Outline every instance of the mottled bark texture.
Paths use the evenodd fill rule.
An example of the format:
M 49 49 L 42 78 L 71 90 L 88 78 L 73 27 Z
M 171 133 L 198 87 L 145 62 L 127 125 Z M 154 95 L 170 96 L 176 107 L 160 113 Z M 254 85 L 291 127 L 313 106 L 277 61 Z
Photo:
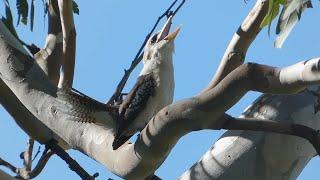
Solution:
M 139 179 L 146 177 L 154 172 L 163 162 L 172 148 L 181 136 L 194 130 L 207 129 L 215 129 L 222 125 L 218 118 L 235 103 L 250 89 L 264 92 L 279 93 L 290 93 L 299 91 L 307 85 L 318 83 L 320 79 L 317 67 L 319 59 L 315 59 L 282 69 L 273 68 L 268 66 L 260 65 L 251 63 L 242 65 L 233 71 L 227 76 L 215 87 L 195 97 L 175 103 L 161 110 L 148 124 L 135 144 L 128 143 L 117 150 L 113 151 L 111 145 L 113 138 L 115 124 L 108 111 L 98 110 L 91 115 L 94 116 L 96 124 L 90 123 L 81 123 L 77 120 L 88 116 L 80 116 L 76 113 L 88 113 L 84 109 L 89 108 L 84 104 L 82 109 L 70 102 L 64 100 L 58 92 L 56 88 L 48 79 L 40 68 L 32 62 L 31 58 L 21 53 L 11 46 L 4 40 L 0 40 L 0 67 L 1 79 L 28 110 L 47 127 L 52 131 L 47 138 L 56 138 L 61 141 L 62 140 L 71 147 L 85 153 L 100 162 L 113 172 L 121 177 Z M 84 111 L 75 111 L 76 108 Z M 27 118 L 22 121 L 29 121 Z
M 240 130 L 236 131 L 228 131 L 206 152 L 204 156 L 180 177 L 180 179 L 222 179 L 226 180 L 237 179 L 273 179 L 277 180 L 296 179 L 310 160 L 316 155 L 316 152 L 309 142 L 304 139 L 297 137 L 272 133 L 245 131 Z M 259 98 L 244 112 L 242 117 L 253 118 L 270 120 L 274 122 L 291 123 L 304 125 L 314 129 L 320 129 L 319 113 L 314 114 L 314 106 L 315 98 L 308 90 L 295 95 L 278 95 L 264 94 Z M 319 89 L 314 87 L 314 90 Z
M 242 64 L 247 49 L 260 30 L 258 25 L 268 1 L 258 1 L 254 9 L 234 36 L 233 40 L 226 53 L 223 63 L 219 67 L 219 72 L 205 90 L 198 95 L 175 103 L 164 108 L 153 117 L 134 144 L 128 142 L 114 152 L 111 145 L 114 138 L 115 120 L 112 115 L 112 108 L 102 107 L 98 103 L 83 99 L 71 92 L 64 92 L 58 89 L 49 76 L 36 64 L 32 58 L 25 53 L 22 47 L 8 32 L 4 26 L 0 23 L 0 76 L 1 98 L 1 102 L 6 108 L 23 130 L 33 138 L 43 143 L 55 138 L 65 148 L 71 148 L 81 151 L 102 164 L 112 172 L 126 179 L 142 179 L 152 174 L 164 161 L 177 141 L 184 135 L 195 130 L 210 129 L 218 129 L 223 127 L 224 121 L 220 117 L 242 97 L 249 90 L 272 93 L 296 93 L 313 84 L 320 84 L 319 57 L 284 68 L 278 68 L 252 63 Z M 66 28 L 62 27 L 64 34 L 64 51 L 69 43 L 75 43 L 75 39 L 70 41 L 69 37 L 73 35 L 69 16 L 60 13 L 61 22 Z M 74 58 L 72 47 L 70 52 L 63 51 L 63 59 L 66 60 L 69 52 L 71 63 Z M 70 87 L 72 83 L 73 72 L 66 84 Z M 234 152 L 231 157 L 239 157 L 242 152 Z M 64 2 L 58 1 L 62 7 Z M 272 148 L 272 144 L 267 147 Z

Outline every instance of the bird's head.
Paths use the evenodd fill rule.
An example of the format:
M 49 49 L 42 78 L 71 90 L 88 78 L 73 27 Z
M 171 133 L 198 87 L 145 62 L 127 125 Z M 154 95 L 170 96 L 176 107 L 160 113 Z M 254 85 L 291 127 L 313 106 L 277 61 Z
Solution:
M 143 61 L 144 63 L 152 59 L 158 59 L 162 57 L 172 56 L 172 55 L 174 51 L 174 41 L 180 30 L 180 26 L 174 31 L 170 34 L 170 26 L 171 28 L 172 20 L 173 16 L 170 16 L 163 27 L 161 31 L 152 35 L 147 42 L 144 50 Z M 163 58 L 166 59 L 168 58 Z

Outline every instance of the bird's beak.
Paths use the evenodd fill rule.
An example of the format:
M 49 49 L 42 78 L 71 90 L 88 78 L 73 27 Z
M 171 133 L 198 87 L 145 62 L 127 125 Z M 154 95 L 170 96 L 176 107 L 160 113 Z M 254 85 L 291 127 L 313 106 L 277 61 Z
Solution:
M 170 33 L 171 23 L 172 25 L 172 20 L 173 16 L 170 16 L 163 27 L 158 36 L 158 38 L 156 42 L 158 42 L 162 40 L 164 40 L 171 41 L 175 39 L 179 32 L 181 28 L 182 27 L 178 27 L 174 32 Z
M 176 37 L 180 31 L 181 30 L 181 26 L 179 26 L 175 31 L 165 37 L 164 39 L 168 41 L 173 41 Z

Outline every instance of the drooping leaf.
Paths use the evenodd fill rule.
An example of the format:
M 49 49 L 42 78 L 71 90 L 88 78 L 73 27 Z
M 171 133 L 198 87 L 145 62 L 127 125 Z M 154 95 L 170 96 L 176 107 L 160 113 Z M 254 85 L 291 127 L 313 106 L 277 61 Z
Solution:
M 18 15 L 17 25 L 19 25 L 20 19 L 23 24 L 27 25 L 28 15 L 28 4 L 27 0 L 17 0 L 16 3 L 16 4 Z
M 312 7 L 311 1 L 309 0 L 290 0 L 287 5 L 284 11 L 283 18 L 284 19 L 288 18 L 293 12 L 294 14 L 294 11 L 296 11 L 300 12 L 301 15 L 302 8 L 305 6 L 308 7 Z
M 34 23 L 34 1 L 36 0 L 31 0 L 30 16 L 30 30 L 33 31 Z
M 301 15 L 301 14 L 304 10 L 304 9 L 312 7 L 311 1 L 309 0 L 288 0 L 288 1 L 283 8 L 279 17 L 276 30 L 276 34 L 278 34 L 278 35 L 274 44 L 276 48 L 281 48 L 283 44 L 291 32 L 294 27 L 300 19 Z
M 18 38 L 18 36 L 16 32 L 15 28 L 13 24 L 13 18 L 9 2 L 8 0 L 3 0 L 3 2 L 5 6 L 5 11 L 6 17 L 2 17 L 1 19 L 11 33 L 17 38 Z
M 5 10 L 6 18 L 5 16 L 6 21 L 9 21 L 7 22 L 13 26 L 13 19 L 11 11 L 10 5 L 8 1 L 9 0 L 3 0 L 3 2 L 5 6 Z
M 78 15 L 79 15 L 79 7 L 77 3 L 73 0 L 72 4 L 73 6 L 73 12 Z
M 262 28 L 268 25 L 268 35 L 270 35 L 271 24 L 273 19 L 278 15 L 280 6 L 282 3 L 282 5 L 286 3 L 286 0 L 269 0 L 268 9 L 268 11 L 261 24 L 260 23 L 260 28 Z

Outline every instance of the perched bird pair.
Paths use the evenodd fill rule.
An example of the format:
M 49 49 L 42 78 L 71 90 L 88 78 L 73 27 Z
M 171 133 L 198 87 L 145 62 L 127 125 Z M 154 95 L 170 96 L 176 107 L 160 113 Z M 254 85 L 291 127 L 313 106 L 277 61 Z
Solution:
M 148 41 L 144 49 L 143 62 L 143 67 L 135 84 L 124 100 L 119 109 L 119 120 L 114 141 L 112 145 L 114 150 L 118 148 L 123 144 L 138 131 L 141 131 L 155 114 L 164 107 L 172 103 L 174 92 L 174 71 L 172 59 L 174 48 L 174 41 L 181 28 L 177 28 L 174 32 L 170 33 L 170 29 L 172 22 L 172 16 L 170 16 L 161 31 L 153 35 Z

